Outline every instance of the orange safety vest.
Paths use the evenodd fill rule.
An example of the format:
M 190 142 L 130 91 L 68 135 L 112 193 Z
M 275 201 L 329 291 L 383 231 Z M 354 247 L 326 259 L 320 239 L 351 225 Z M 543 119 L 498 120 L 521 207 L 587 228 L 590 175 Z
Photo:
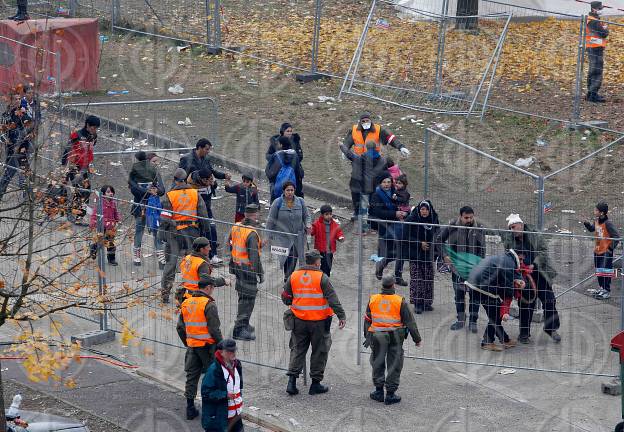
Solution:
M 172 207 L 172 211 L 177 213 L 171 213 L 164 210 L 161 214 L 162 217 L 168 217 L 177 223 L 176 229 L 179 230 L 195 225 L 197 221 L 198 193 L 197 189 L 184 189 L 172 190 L 167 193 L 169 199 Z
M 203 258 L 191 255 L 187 255 L 182 259 L 180 264 L 180 268 L 182 279 L 182 286 L 188 290 L 194 291 L 199 289 L 199 267 L 207 261 Z
M 371 296 L 369 303 L 369 307 L 371 312 L 371 324 L 368 330 L 370 332 L 386 332 L 395 330 L 399 328 L 405 328 L 402 323 L 400 311 L 403 298 L 399 295 L 395 294 L 376 294 Z
M 608 231 L 606 227 L 606 223 L 598 223 L 596 220 L 595 227 L 595 247 L 594 252 L 598 255 L 603 255 L 608 251 L 611 246 L 612 242 L 609 238 L 610 237 Z
M 586 48 L 596 48 L 603 47 L 603 48 L 607 46 L 607 42 L 606 38 L 602 38 L 593 32 L 589 25 L 590 21 L 595 21 L 593 20 L 599 21 L 599 19 L 590 15 L 587 16 L 586 37 Z
M 208 345 L 215 344 L 216 340 L 210 335 L 207 322 L 204 311 L 207 304 L 212 301 L 210 298 L 201 296 L 187 298 L 181 305 L 181 310 L 186 332 L 186 341 L 188 347 L 202 347 Z
M 240 222 L 232 227 L 230 238 L 230 243 L 232 248 L 231 253 L 233 262 L 240 265 L 251 265 L 251 264 L 247 250 L 247 241 L 250 234 L 255 233 L 258 237 L 258 253 L 260 253 L 262 244 L 259 236 L 256 230 L 248 226 L 244 226 Z
M 323 272 L 319 270 L 302 269 L 293 272 L 290 278 L 290 282 L 293 295 L 293 300 L 290 308 L 295 316 L 301 320 L 314 321 L 324 320 L 332 316 L 333 312 L 322 292 L 321 283 Z
M 356 155 L 363 155 L 366 151 L 366 147 L 364 137 L 362 131 L 358 128 L 358 124 L 354 124 L 352 128 L 352 138 L 354 142 L 353 151 Z M 381 126 L 377 124 L 373 124 L 371 130 L 367 133 L 366 141 L 374 141 L 376 144 L 376 149 L 379 153 L 381 150 L 381 145 L 380 138 Z

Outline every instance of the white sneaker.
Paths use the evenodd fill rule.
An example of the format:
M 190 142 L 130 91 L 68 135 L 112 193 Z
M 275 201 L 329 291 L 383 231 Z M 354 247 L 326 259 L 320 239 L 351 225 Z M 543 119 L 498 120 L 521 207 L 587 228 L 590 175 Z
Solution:
M 611 292 L 603 289 L 599 291 L 599 292 L 595 294 L 595 298 L 605 300 L 610 298 L 611 296 Z
M 587 289 L 587 291 L 588 293 L 593 295 L 599 292 L 600 290 L 601 292 L 601 289 L 589 288 L 591 289 Z
M 212 256 L 214 257 L 210 259 L 210 263 L 214 265 L 217 265 L 222 263 L 223 261 L 222 259 L 215 255 L 216 256 Z

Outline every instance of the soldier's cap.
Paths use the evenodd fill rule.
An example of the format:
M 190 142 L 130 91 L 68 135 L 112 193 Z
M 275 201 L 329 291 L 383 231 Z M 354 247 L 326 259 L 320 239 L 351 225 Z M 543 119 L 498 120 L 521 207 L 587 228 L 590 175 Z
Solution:
M 236 342 L 232 339 L 227 338 L 229 339 L 224 339 L 218 343 L 216 348 L 219 350 L 223 350 L 231 352 L 236 352 L 237 348 Z
M 210 276 L 202 280 L 201 278 L 198 284 L 199 289 L 203 289 L 209 286 L 216 287 L 220 287 L 224 285 L 222 284 L 217 284 L 217 279 L 214 277 Z
M 387 275 L 382 278 L 382 287 L 387 288 L 394 286 L 395 282 L 395 277 L 392 275 Z
M 193 242 L 193 248 L 202 248 L 209 245 L 210 243 L 208 239 L 204 237 L 197 237 Z
M 246 205 L 244 213 L 258 213 L 259 211 L 259 206 L 256 204 L 252 204 L 254 203 Z
M 590 4 L 591 8 L 597 10 L 601 10 L 604 8 L 602 2 L 600 1 L 592 1 Z
M 181 168 L 177 168 L 174 173 L 174 180 L 184 181 L 187 177 L 187 174 L 185 170 Z
M 314 249 L 310 250 L 311 251 L 306 252 L 305 256 L 306 262 L 316 261 L 317 260 L 322 258 L 320 253 L 318 250 Z

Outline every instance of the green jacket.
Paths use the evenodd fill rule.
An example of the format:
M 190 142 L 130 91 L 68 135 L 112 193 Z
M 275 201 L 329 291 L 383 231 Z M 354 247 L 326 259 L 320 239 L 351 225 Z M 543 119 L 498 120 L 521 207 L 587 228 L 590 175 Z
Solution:
M 550 261 L 548 253 L 548 244 L 543 235 L 538 234 L 531 226 L 525 224 L 524 232 L 521 239 L 516 239 L 511 232 L 502 232 L 503 245 L 507 249 L 513 249 L 520 254 L 523 250 L 530 251 L 532 258 L 531 262 L 537 269 L 540 275 L 551 285 L 556 277 L 557 273 Z

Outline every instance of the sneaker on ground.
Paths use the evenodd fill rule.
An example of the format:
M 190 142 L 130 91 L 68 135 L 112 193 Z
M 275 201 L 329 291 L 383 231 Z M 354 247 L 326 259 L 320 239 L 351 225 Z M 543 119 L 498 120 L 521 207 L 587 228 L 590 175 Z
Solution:
M 610 291 L 604 290 L 604 289 L 594 295 L 598 299 L 603 299 L 605 300 L 610 298 L 611 296 L 611 295 Z

